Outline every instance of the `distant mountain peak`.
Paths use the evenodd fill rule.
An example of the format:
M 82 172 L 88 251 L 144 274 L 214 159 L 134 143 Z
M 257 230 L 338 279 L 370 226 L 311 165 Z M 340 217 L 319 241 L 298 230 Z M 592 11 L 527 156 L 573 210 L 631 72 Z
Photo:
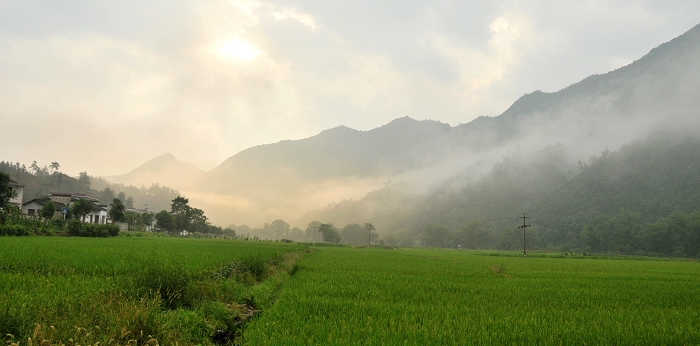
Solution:
M 172 153 L 168 152 L 165 153 L 150 160 L 143 164 L 143 165 L 147 165 L 150 163 L 167 163 L 171 162 L 178 163 L 182 162 L 178 160 Z
M 136 186 L 143 185 L 149 185 L 153 183 L 157 183 L 173 187 L 180 188 L 185 187 L 188 183 L 204 174 L 204 172 L 190 163 L 183 162 L 179 160 L 170 152 L 166 152 L 146 162 L 127 173 L 121 175 L 106 177 L 106 179 L 115 183 L 131 184 Z
M 350 128 L 344 125 L 340 125 L 323 131 L 320 133 L 329 132 L 357 132 L 357 130 Z

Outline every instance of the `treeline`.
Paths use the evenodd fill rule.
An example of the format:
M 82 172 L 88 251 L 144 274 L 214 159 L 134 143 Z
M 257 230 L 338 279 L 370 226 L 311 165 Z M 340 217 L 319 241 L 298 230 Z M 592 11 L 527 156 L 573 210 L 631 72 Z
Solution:
M 527 249 L 552 251 L 638 255 L 686 257 L 697 257 L 700 253 L 700 211 L 689 213 L 677 210 L 667 217 L 660 219 L 653 223 L 643 224 L 639 214 L 622 209 L 614 214 L 600 214 L 585 225 L 580 233 L 571 232 L 564 243 L 557 241 L 557 231 L 535 227 L 526 229 Z M 421 230 L 420 245 L 428 247 L 482 249 L 518 250 L 523 248 L 523 229 L 511 228 L 496 231 L 477 221 L 456 230 L 437 225 L 428 225 Z M 390 238 L 386 240 L 388 245 L 397 245 Z
M 148 187 L 143 186 L 139 187 L 131 185 L 118 184 L 112 183 L 100 177 L 91 177 L 91 185 L 93 189 L 98 190 L 101 203 L 109 203 L 115 197 L 120 198 L 125 204 L 127 208 L 145 209 L 147 204 L 147 208 L 156 212 L 170 209 L 171 201 L 181 195 L 178 191 L 166 186 L 162 186 L 156 183 Z
M 59 191 L 88 194 L 93 196 L 97 192 L 91 189 L 91 181 L 87 172 L 82 172 L 76 177 L 72 177 L 60 172 L 60 164 L 53 161 L 49 167 L 45 165 L 40 167 L 35 160 L 28 169 L 24 164 L 0 161 L 0 171 L 9 174 L 12 178 L 25 185 L 24 192 L 24 197 L 26 201 L 46 195 L 50 192 Z
M 14 179 L 25 185 L 25 202 L 37 198 L 44 197 L 51 192 L 60 192 L 83 193 L 98 198 L 101 204 L 106 205 L 110 204 L 115 197 L 121 200 L 126 208 L 147 209 L 155 211 L 168 210 L 172 200 L 181 194 L 174 189 L 156 184 L 146 187 L 127 186 L 123 184 L 113 184 L 102 178 L 92 176 L 84 171 L 79 173 L 78 177 L 72 177 L 60 172 L 60 165 L 57 161 L 48 166 L 41 166 L 35 161 L 28 167 L 24 164 L 0 161 L 0 172 L 6 172 Z
M 262 227 L 256 228 L 252 228 L 246 225 L 237 226 L 229 224 L 228 228 L 236 231 L 237 235 L 242 238 L 277 240 L 287 240 L 303 242 L 322 242 L 340 244 L 366 245 L 379 243 L 379 236 L 376 232 L 376 228 L 370 224 L 361 225 L 356 223 L 346 225 L 345 227 L 339 228 L 331 223 L 322 223 L 318 221 L 313 221 L 308 224 L 305 230 L 295 227 L 292 228 L 285 220 L 278 219 L 270 223 L 265 223 Z
M 236 230 L 229 228 L 223 228 L 219 226 L 212 225 L 202 210 L 189 205 L 189 199 L 182 196 L 178 196 L 171 201 L 170 211 L 163 210 L 154 215 L 155 231 L 182 234 L 196 233 L 220 235 L 232 237 L 236 237 Z

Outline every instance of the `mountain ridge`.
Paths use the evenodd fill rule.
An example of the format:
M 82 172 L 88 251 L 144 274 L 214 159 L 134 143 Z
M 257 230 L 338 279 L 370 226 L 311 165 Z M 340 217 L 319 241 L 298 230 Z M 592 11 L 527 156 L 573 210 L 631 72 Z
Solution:
M 249 209 L 239 213 L 220 211 L 235 222 L 254 214 L 253 210 L 262 210 L 256 221 L 302 214 L 325 203 L 347 199 L 349 191 L 357 195 L 380 189 L 387 180 L 404 180 L 413 184 L 430 185 L 466 169 L 475 169 L 477 163 L 483 167 L 493 164 L 510 153 L 525 153 L 540 150 L 548 145 L 562 143 L 572 148 L 571 159 L 584 159 L 607 148 L 616 149 L 663 124 L 672 123 L 687 124 L 693 120 L 693 110 L 699 108 L 700 72 L 700 24 L 683 34 L 651 50 L 642 57 L 627 65 L 603 74 L 592 75 L 555 92 L 548 93 L 537 90 L 520 97 L 501 114 L 493 117 L 480 116 L 467 123 L 453 127 L 433 120 L 418 121 L 407 116 L 398 118 L 382 126 L 366 131 L 359 131 L 342 125 L 322 131 L 314 136 L 297 140 L 286 140 L 245 149 L 230 157 L 213 169 L 202 174 L 191 188 L 244 200 Z

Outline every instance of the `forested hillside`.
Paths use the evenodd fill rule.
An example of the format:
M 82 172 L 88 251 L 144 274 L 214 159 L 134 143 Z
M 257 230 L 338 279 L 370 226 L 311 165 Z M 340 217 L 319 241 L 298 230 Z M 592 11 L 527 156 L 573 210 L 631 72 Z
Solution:
M 86 194 L 98 198 L 102 204 L 106 205 L 112 202 L 113 198 L 118 197 L 129 208 L 143 209 L 144 205 L 148 203 L 148 209 L 157 212 L 161 210 L 169 210 L 172 199 L 180 195 L 179 192 L 166 186 L 162 186 L 155 184 L 147 188 L 110 183 L 104 179 L 91 176 L 86 172 L 81 172 L 78 177 L 72 177 L 60 172 L 58 163 L 52 163 L 52 167 L 40 166 L 35 162 L 28 168 L 23 164 L 1 161 L 0 166 L 0 171 L 10 174 L 11 177 L 25 186 L 24 193 L 24 202 L 46 195 L 51 192 L 65 192 Z
M 408 198 L 397 185 L 370 194 L 360 201 L 344 201 L 312 215 L 318 220 L 373 221 L 383 236 L 391 242 L 413 243 L 428 246 L 462 246 L 478 248 L 517 248 L 522 246 L 522 233 L 516 229 L 522 221 L 517 218 L 526 212 L 532 225 L 530 245 L 534 248 L 626 253 L 680 253 L 690 255 L 696 250 L 677 252 L 696 234 L 700 238 L 700 228 L 689 231 L 692 227 L 700 227 L 696 211 L 700 211 L 700 141 L 696 136 L 667 133 L 659 133 L 627 145 L 615 152 L 605 151 L 584 163 L 572 164 L 569 160 L 568 149 L 562 145 L 554 145 L 532 155 L 510 156 L 497 163 L 487 176 L 456 190 L 449 182 L 427 195 Z M 671 215 L 678 220 L 685 220 L 686 227 L 668 241 L 677 244 L 660 251 L 655 244 L 652 228 L 668 222 Z

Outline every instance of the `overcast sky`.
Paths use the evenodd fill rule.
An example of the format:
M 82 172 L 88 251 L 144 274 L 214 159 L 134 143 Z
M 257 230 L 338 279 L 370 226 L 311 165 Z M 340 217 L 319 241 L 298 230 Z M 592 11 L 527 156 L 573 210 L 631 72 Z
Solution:
M 64 172 L 74 175 L 84 170 L 93 175 L 121 174 L 166 151 L 207 171 L 241 150 L 255 145 L 312 136 L 323 130 L 341 125 L 367 131 L 404 115 L 417 119 L 434 119 L 454 126 L 482 115 L 498 115 L 523 94 L 537 90 L 556 91 L 595 73 L 604 73 L 627 64 L 700 23 L 700 1 L 405 1 L 356 0 L 352 1 L 187 1 L 0 0 L 0 160 L 45 165 L 57 160 Z

